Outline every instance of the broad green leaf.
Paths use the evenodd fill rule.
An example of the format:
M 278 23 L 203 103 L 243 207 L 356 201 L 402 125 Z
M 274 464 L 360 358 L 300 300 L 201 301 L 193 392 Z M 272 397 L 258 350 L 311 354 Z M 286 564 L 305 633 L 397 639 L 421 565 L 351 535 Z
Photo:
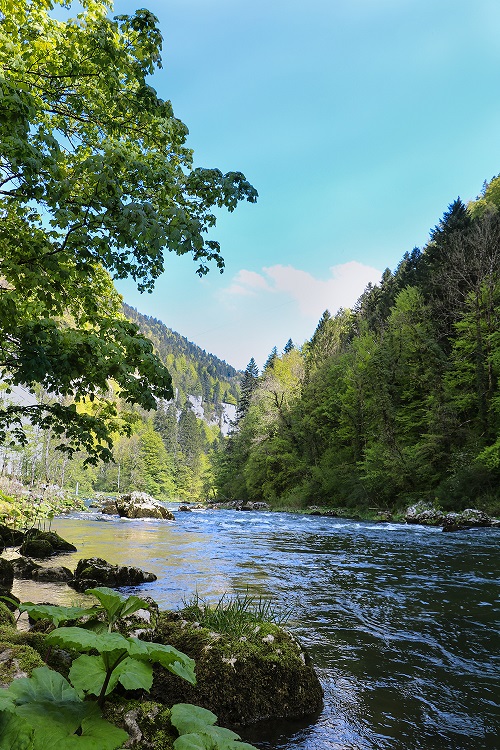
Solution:
M 100 602 L 105 611 L 110 622 L 114 622 L 118 614 L 126 601 L 126 597 L 110 588 L 106 587 L 97 587 L 86 590 L 85 593 L 96 597 Z
M 0 750 L 34 750 L 34 730 L 20 717 L 16 715 L 0 712 Z
M 45 701 L 63 704 L 67 702 L 80 701 L 76 691 L 63 676 L 48 667 L 44 666 L 35 669 L 32 674 L 31 678 L 22 678 L 14 680 L 9 687 L 7 691 L 17 705 L 21 705 L 25 703 L 32 703 L 40 701 Z
M 240 736 L 236 733 L 228 729 L 223 727 L 213 726 L 208 726 L 203 729 L 203 733 L 207 734 L 215 741 L 218 746 L 222 748 L 226 743 L 231 743 L 231 747 L 234 740 L 239 740 Z
M 213 741 L 209 736 L 196 733 L 192 733 L 183 735 L 175 740 L 173 744 L 174 750 L 218 750 Z
M 147 646 L 149 659 L 154 662 L 157 662 L 174 674 L 186 680 L 191 684 L 196 684 L 195 669 L 195 661 L 172 646 L 155 643 L 146 643 Z M 130 638 L 134 645 L 129 653 L 134 654 L 133 649 L 136 645 L 137 640 L 141 644 L 145 642 Z M 143 658 L 141 655 L 137 658 Z
M 172 706 L 171 711 L 171 722 L 181 736 L 182 735 L 203 730 L 208 726 L 215 724 L 217 717 L 214 713 L 204 708 L 192 704 L 180 703 Z
M 54 605 L 34 604 L 30 602 L 26 602 L 19 605 L 19 612 L 27 612 L 30 617 L 34 620 L 47 619 L 51 620 L 56 627 L 62 622 L 77 619 L 81 617 L 95 613 L 95 609 L 91 608 L 73 607 L 58 606 Z
M 46 750 L 116 750 L 122 747 L 124 742 L 129 739 L 129 735 L 124 730 L 117 727 L 98 716 L 83 720 L 81 728 L 81 736 L 75 736 L 69 737 L 52 746 L 48 746 Z
M 77 690 L 99 696 L 107 674 L 107 670 L 102 656 L 92 656 L 82 655 L 75 660 L 72 665 L 69 674 L 72 683 Z M 106 694 L 110 693 L 117 684 L 118 679 L 114 671 L 111 675 Z
M 141 609 L 148 610 L 149 606 L 147 602 L 140 598 L 134 595 L 130 595 L 124 603 L 120 613 L 121 618 L 127 617 L 131 615 Z
M 65 648 L 69 648 L 81 652 L 89 651 L 95 649 L 100 653 L 109 652 L 119 652 L 128 653 L 130 648 L 130 643 L 125 637 L 118 633 L 98 633 L 81 628 L 75 627 L 63 627 L 55 630 L 46 637 L 46 641 L 49 645 L 53 645 Z
M 116 677 L 126 690 L 131 690 L 142 689 L 150 691 L 153 681 L 153 670 L 152 665 L 129 657 L 126 657 L 113 672 L 113 677 Z

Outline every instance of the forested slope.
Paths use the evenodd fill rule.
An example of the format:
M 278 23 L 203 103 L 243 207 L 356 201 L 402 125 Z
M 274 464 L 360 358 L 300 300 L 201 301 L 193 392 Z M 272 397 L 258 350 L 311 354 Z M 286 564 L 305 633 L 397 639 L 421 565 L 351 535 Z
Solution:
M 124 304 L 123 311 L 126 317 L 137 325 L 143 335 L 153 342 L 156 352 L 167 366 L 172 378 L 177 402 L 182 404 L 188 394 L 202 398 L 207 416 L 210 411 L 220 411 L 221 402 L 236 404 L 239 392 L 239 382 L 241 374 L 233 367 L 190 341 L 185 337 L 169 328 L 160 320 L 140 313 L 136 309 Z
M 473 505 L 498 513 L 500 490 L 500 275 L 500 177 L 487 184 L 480 198 L 467 206 L 458 198 L 431 232 L 429 244 L 405 254 L 395 271 L 385 270 L 380 284 L 367 288 L 353 310 L 340 310 L 336 315 L 324 314 L 310 340 L 300 350 L 294 349 L 272 360 L 260 375 L 245 374 L 245 410 L 240 410 L 238 427 L 215 462 L 220 496 L 301 505 L 313 503 L 350 508 L 395 510 L 418 498 L 438 502 L 447 509 Z

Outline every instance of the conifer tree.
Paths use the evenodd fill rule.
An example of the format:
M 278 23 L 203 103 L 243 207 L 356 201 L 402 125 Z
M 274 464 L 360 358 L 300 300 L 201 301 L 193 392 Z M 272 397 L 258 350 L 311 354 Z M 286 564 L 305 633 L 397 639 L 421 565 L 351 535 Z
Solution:
M 249 362 L 244 373 L 241 384 L 241 395 L 238 404 L 236 415 L 236 422 L 239 423 L 247 413 L 251 402 L 251 398 L 256 388 L 259 371 L 253 356 Z

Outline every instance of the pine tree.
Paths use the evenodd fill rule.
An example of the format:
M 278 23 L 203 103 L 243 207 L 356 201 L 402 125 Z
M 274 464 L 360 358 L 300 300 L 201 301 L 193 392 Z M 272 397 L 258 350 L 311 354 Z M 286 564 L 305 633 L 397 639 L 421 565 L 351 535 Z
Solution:
M 274 346 L 269 355 L 264 365 L 263 372 L 264 373 L 268 372 L 273 367 L 274 363 L 278 356 L 277 350 L 277 346 Z
M 290 337 L 284 348 L 283 353 L 286 354 L 290 353 L 295 347 L 294 348 L 294 344 L 291 338 Z
M 243 376 L 241 384 L 241 393 L 236 414 L 236 422 L 239 423 L 247 413 L 251 402 L 252 395 L 256 388 L 259 371 L 253 356 L 248 364 Z

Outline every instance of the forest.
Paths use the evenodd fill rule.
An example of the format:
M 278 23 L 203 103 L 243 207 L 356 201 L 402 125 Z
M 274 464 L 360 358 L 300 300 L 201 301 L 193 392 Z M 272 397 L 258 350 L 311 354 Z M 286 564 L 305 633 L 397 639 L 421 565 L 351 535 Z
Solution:
M 274 507 L 328 506 L 363 513 L 398 512 L 413 501 L 426 500 L 452 511 L 472 506 L 499 513 L 500 441 L 500 394 L 498 386 L 500 367 L 500 177 L 485 183 L 481 196 L 466 206 L 459 198 L 453 202 L 430 234 L 428 245 L 405 253 L 395 271 L 385 270 L 379 285 L 368 286 L 352 310 L 325 311 L 312 336 L 300 349 L 289 343 L 281 355 L 273 349 L 260 375 L 252 359 L 244 374 L 236 427 L 214 461 L 218 496 L 224 498 L 267 501 Z

